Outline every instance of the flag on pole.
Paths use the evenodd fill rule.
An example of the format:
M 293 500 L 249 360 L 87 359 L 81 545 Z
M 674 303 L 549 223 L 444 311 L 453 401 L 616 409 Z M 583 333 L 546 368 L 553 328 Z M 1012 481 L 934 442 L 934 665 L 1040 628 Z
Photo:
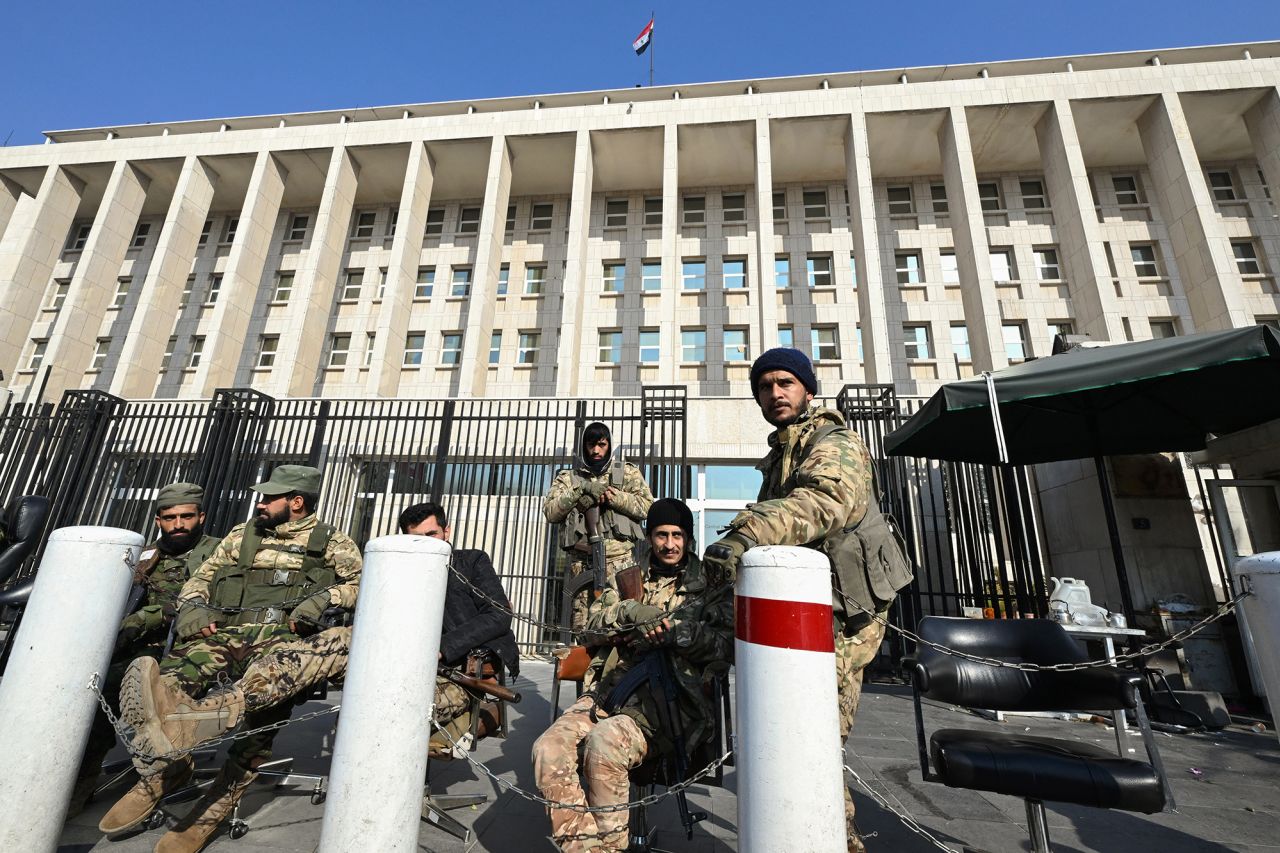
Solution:
M 632 45 L 633 49 L 637 55 L 642 55 L 650 45 L 652 38 L 654 26 L 654 20 L 652 17 L 645 27 L 634 41 Z

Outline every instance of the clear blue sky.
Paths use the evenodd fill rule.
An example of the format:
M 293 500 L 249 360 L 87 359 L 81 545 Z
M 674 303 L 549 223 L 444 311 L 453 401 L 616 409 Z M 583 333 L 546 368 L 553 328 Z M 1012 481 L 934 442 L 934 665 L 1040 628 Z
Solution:
M 682 0 L 513 3 L 487 2 L 296 2 L 265 0 L 250 3 L 15 0 L 0 15 L 0 144 L 38 144 L 44 130 L 632 86 L 647 79 L 647 59 L 631 53 L 630 43 L 656 9 L 656 83 L 679 83 L 1167 47 L 1280 38 L 1280 0 L 1087 0 L 970 2 L 833 0 L 826 2 Z

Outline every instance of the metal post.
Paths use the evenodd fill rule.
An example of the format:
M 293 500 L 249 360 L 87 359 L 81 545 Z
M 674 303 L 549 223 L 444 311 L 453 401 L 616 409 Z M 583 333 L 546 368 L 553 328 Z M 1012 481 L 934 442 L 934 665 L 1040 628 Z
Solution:
M 843 805 L 843 766 L 839 730 L 829 562 L 823 554 L 811 549 L 787 546 L 767 546 L 751 549 L 744 556 L 736 588 L 736 680 L 739 850 L 743 853 L 773 853 L 794 848 L 800 838 L 807 853 L 842 853 L 847 849 Z
M 329 790 L 321 831 L 319 853 L 344 853 L 356 850 L 416 852 L 422 802 L 450 549 L 447 543 L 429 537 L 397 535 L 376 538 L 367 544 L 343 698 L 343 705 L 332 759 Z
M 1280 711 L 1280 552 L 1261 552 L 1236 561 L 1232 570 L 1242 587 L 1253 593 L 1240 602 L 1244 618 L 1240 621 L 1247 644 L 1253 648 L 1273 720 Z
M 55 851 L 75 778 L 98 702 L 88 686 L 93 673 L 105 676 L 143 538 L 135 532 L 107 527 L 67 527 L 52 532 L 13 647 L 14 651 L 0 686 L 0 732 L 6 733 L 6 747 L 0 755 L 0 801 L 8 805 L 0 811 L 0 850 Z
M 1116 511 L 1104 459 L 1101 455 L 1094 458 L 1113 555 L 1120 589 L 1123 612 L 1130 625 L 1134 624 L 1135 613 L 1125 560 L 1116 518 Z

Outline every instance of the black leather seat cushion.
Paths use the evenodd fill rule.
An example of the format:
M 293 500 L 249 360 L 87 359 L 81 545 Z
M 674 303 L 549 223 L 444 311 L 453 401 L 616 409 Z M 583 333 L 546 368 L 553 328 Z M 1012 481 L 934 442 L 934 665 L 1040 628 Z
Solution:
M 1153 768 L 1144 762 L 1118 757 L 1113 753 L 1093 745 L 1064 740 L 960 729 L 942 729 L 934 732 L 930 740 L 932 763 L 942 782 L 952 787 L 983 790 L 1020 797 L 1147 813 L 1160 812 L 1165 804 L 1160 779 Z

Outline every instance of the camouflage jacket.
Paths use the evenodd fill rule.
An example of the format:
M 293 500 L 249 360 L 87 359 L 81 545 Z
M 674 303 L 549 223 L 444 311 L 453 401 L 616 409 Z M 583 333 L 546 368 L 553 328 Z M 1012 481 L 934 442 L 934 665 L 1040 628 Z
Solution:
M 216 537 L 205 535 L 188 551 L 174 556 L 160 551 L 145 580 L 146 593 L 140 608 L 123 619 L 121 630 L 130 629 L 144 635 L 168 626 L 175 612 L 175 604 L 183 587 L 198 566 L 188 564 L 194 552 L 210 552 L 220 540 Z M 150 560 L 152 551 L 158 551 L 158 545 L 153 543 L 140 554 L 140 564 Z
M 309 537 L 318 522 L 315 514 L 296 520 L 283 523 L 262 538 L 262 544 L 295 546 L 296 552 L 261 548 L 255 555 L 252 564 L 254 568 L 295 570 L 301 567 Z M 362 560 L 359 548 L 348 536 L 336 530 L 327 543 L 324 558 L 326 563 L 332 566 L 339 580 L 329 591 L 331 605 L 347 608 L 354 607 L 357 599 Z M 236 526 L 220 543 L 211 557 L 197 569 L 180 591 L 180 604 L 196 598 L 209 601 L 211 583 L 219 569 L 232 567 L 238 563 L 241 543 L 248 522 Z
M 678 706 L 684 731 L 686 750 L 690 752 L 713 735 L 715 710 L 703 686 L 727 671 L 733 660 L 734 642 L 733 590 L 731 585 L 709 586 L 698 556 L 690 555 L 684 569 L 671 575 L 649 568 L 641 602 L 671 611 L 673 640 L 661 650 L 671 653 L 673 673 L 679 689 Z M 652 651 L 644 642 L 629 645 L 600 645 L 584 678 L 584 687 L 602 701 L 641 654 Z M 588 644 L 605 642 L 635 627 L 634 602 L 621 599 L 612 583 L 590 607 L 585 635 Z M 660 731 L 660 718 L 655 699 L 643 685 L 618 711 L 634 719 L 651 741 L 665 751 L 673 750 L 673 733 Z
M 832 410 L 816 407 L 810 409 L 793 423 L 774 432 L 769 439 L 771 452 L 758 466 L 764 477 L 757 501 L 737 516 L 729 525 L 761 545 L 795 545 L 817 547 L 832 532 L 859 522 L 865 513 L 872 488 L 870 456 L 862 440 L 855 432 L 844 430 L 830 433 L 814 444 L 818 432 L 827 425 L 844 426 L 843 418 Z
M 609 481 L 610 469 L 598 474 L 579 468 L 561 470 L 555 477 L 543 504 L 544 517 L 551 523 L 577 523 L 582 513 L 577 507 L 584 482 Z M 610 515 L 620 513 L 638 525 L 643 523 L 654 499 L 638 467 L 628 462 L 624 464 L 623 482 L 613 500 L 602 508 L 601 519 L 606 531 L 616 530 L 616 525 Z M 630 537 L 619 538 L 606 532 L 604 544 L 606 557 L 610 559 L 630 553 L 636 540 Z

